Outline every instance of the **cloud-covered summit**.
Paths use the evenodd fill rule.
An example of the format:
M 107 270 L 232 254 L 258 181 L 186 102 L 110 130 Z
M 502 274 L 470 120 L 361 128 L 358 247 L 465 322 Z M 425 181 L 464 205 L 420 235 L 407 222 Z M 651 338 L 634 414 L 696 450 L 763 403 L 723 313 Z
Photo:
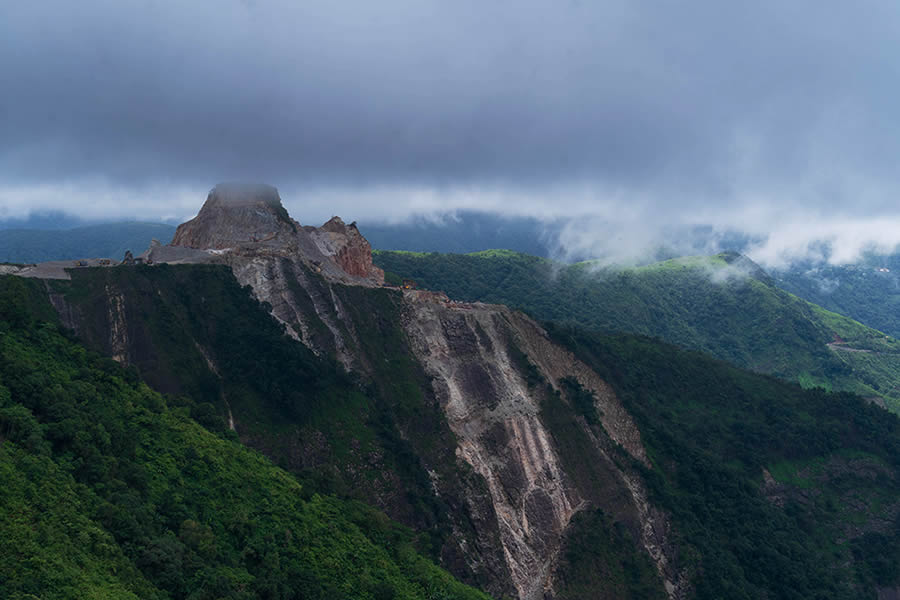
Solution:
M 49 0 L 41 3 L 6 2 L 0 11 L 0 217 L 59 208 L 90 216 L 190 217 L 212 182 L 238 179 L 268 181 L 278 186 L 291 212 L 317 222 L 337 211 L 352 218 L 401 218 L 412 212 L 473 208 L 546 217 L 573 216 L 597 225 L 596 243 L 610 230 L 631 241 L 661 235 L 661 226 L 707 224 L 791 241 L 824 233 L 849 248 L 872 241 L 894 245 L 900 188 L 897 81 L 900 4 L 884 1 L 850 4 L 764 1 L 741 5 L 704 0 L 688 3 L 613 0 L 602 2 L 397 0 L 389 2 L 196 1 L 138 0 L 131 2 Z M 774 257 L 784 255 L 782 243 L 761 249 Z M 852 220 L 851 234 L 840 226 Z

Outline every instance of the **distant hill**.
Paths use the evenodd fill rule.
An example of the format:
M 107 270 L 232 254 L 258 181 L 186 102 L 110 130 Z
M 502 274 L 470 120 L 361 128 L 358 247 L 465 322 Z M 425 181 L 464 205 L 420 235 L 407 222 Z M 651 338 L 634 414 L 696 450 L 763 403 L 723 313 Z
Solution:
M 833 311 L 847 315 L 865 324 L 895 336 L 900 336 L 900 253 L 884 256 L 869 255 L 855 264 L 841 265 L 798 263 L 785 270 L 773 272 L 773 276 L 780 287 Z
M 98 223 L 85 220 L 75 215 L 60 211 L 49 211 L 47 212 L 34 212 L 23 218 L 8 218 L 0 220 L 0 230 L 17 229 L 28 229 L 51 230 L 70 229 Z
M 450 217 L 439 220 L 419 218 L 410 222 L 394 224 L 360 222 L 359 229 L 375 249 L 420 252 L 469 253 L 495 249 L 504 249 L 545 258 L 558 258 L 565 256 L 565 262 L 574 262 L 598 257 L 599 248 L 573 246 L 566 231 L 569 225 L 575 225 L 576 232 L 580 229 L 577 225 L 578 217 L 564 217 L 543 221 L 535 218 L 511 216 L 479 211 L 461 211 Z M 642 256 L 629 256 L 629 264 L 647 264 L 680 256 L 709 253 L 709 248 L 744 252 L 754 240 L 746 235 L 736 231 L 717 231 L 712 226 L 697 225 L 693 226 L 672 226 L 659 238 L 657 247 L 650 249 Z
M 35 229 L 12 229 L 0 230 L 0 262 L 31 263 L 53 260 L 65 260 L 92 257 L 107 257 L 120 260 L 127 249 L 137 254 L 145 250 L 154 238 L 165 244 L 171 240 L 175 230 L 174 226 L 158 223 L 129 222 L 91 225 L 63 230 Z
M 505 217 L 497 214 L 475 211 L 461 211 L 453 217 L 438 221 L 419 219 L 406 223 L 395 224 L 375 223 L 359 223 L 361 232 L 375 249 L 427 252 L 443 252 L 466 253 L 495 248 L 503 248 L 543 257 L 549 256 L 560 227 L 560 223 L 544 223 L 534 218 L 518 217 Z
M 742 367 L 800 382 L 805 387 L 819 386 L 856 392 L 869 397 L 881 397 L 896 410 L 900 407 L 900 342 L 848 318 L 828 311 L 776 287 L 772 279 L 748 259 L 734 253 L 676 259 L 632 269 L 605 269 L 590 261 L 568 266 L 545 259 L 506 251 L 489 251 L 464 255 L 391 252 L 376 252 L 375 262 L 389 273 L 414 280 L 420 287 L 444 291 L 454 299 L 506 304 L 521 308 L 542 319 L 579 324 L 595 330 L 628 332 L 652 336 L 687 348 L 699 350 Z

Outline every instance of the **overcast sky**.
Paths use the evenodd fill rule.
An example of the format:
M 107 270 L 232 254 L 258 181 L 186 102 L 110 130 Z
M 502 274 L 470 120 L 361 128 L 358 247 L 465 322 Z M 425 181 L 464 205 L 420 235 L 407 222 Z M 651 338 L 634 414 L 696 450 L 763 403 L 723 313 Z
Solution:
M 678 225 L 706 224 L 768 236 L 754 257 L 770 262 L 804 252 L 810 239 L 830 239 L 844 261 L 871 243 L 890 250 L 900 239 L 900 93 L 900 2 L 598 0 L 319 1 L 7 0 L 0 2 L 0 219 L 57 208 L 90 218 L 187 218 L 196 213 L 211 186 L 222 180 L 264 181 L 278 186 L 289 212 L 303 222 L 316 223 L 338 213 L 348 220 L 401 219 L 410 214 L 470 208 L 546 217 L 575 216 L 565 242 L 578 251 L 641 250 Z

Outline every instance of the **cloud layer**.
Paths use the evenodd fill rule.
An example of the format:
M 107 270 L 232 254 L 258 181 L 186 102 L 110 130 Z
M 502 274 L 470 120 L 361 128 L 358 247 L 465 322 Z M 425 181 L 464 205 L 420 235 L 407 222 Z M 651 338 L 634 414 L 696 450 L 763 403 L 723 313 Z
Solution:
M 577 216 L 569 245 L 609 252 L 619 247 L 635 253 L 677 229 L 699 224 L 767 236 L 756 255 L 774 262 L 804 251 L 811 239 L 830 238 L 845 257 L 873 242 L 891 248 L 900 240 L 897 193 L 900 189 L 898 95 L 900 5 L 886 1 L 847 4 L 764 0 L 739 6 L 710 0 L 687 3 L 613 0 L 604 2 L 399 0 L 390 2 L 250 1 L 85 0 L 78 2 L 3 2 L 0 22 L 0 217 L 58 208 L 87 216 L 186 217 L 196 211 L 206 190 L 219 180 L 260 180 L 278 185 L 290 210 L 302 219 L 321 219 L 336 211 L 350 218 L 400 219 L 410 214 L 471 208 L 546 217 Z

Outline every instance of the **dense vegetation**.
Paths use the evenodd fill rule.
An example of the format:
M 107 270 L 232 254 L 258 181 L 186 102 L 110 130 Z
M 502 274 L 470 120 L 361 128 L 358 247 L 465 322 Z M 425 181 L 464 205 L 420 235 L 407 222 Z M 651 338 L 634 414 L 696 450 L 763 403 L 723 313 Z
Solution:
M 113 223 L 109 224 L 91 225 L 62 230 L 18 229 L 0 229 L 0 262 L 21 263 L 32 263 L 55 260 L 69 260 L 85 258 L 104 257 L 121 261 L 126 250 L 131 250 L 135 256 L 147 249 L 154 238 L 166 243 L 170 242 L 176 227 L 158 223 Z
M 134 372 L 79 346 L 58 326 L 41 283 L 3 276 L 0 280 L 0 531 L 0 596 L 7 598 L 371 598 L 485 598 L 481 593 L 461 585 L 416 552 L 412 533 L 363 504 L 319 494 L 253 451 L 204 429 L 189 417 L 194 404 L 184 397 L 175 406 L 141 382 Z
M 746 368 L 798 381 L 805 386 L 851 391 L 870 397 L 881 397 L 894 409 L 900 408 L 900 343 L 858 323 L 822 309 L 775 287 L 770 278 L 751 262 L 735 254 L 677 259 L 631 269 L 606 269 L 589 262 L 567 266 L 547 260 L 506 251 L 489 251 L 465 255 L 399 252 L 377 252 L 374 259 L 379 266 L 402 277 L 414 279 L 419 286 L 443 291 L 460 300 L 500 303 L 523 309 L 538 318 L 581 325 L 594 330 L 623 331 L 656 337 L 683 347 L 699 350 Z
M 552 337 L 570 348 L 610 383 L 637 421 L 654 467 L 643 472 L 654 502 L 670 511 L 679 539 L 681 561 L 692 573 L 698 598 L 861 598 L 877 585 L 895 585 L 900 577 L 900 484 L 900 420 L 853 395 L 803 389 L 774 378 L 749 373 L 704 356 L 631 335 L 608 335 L 548 324 Z M 584 533 L 577 543 L 591 543 L 591 538 Z

